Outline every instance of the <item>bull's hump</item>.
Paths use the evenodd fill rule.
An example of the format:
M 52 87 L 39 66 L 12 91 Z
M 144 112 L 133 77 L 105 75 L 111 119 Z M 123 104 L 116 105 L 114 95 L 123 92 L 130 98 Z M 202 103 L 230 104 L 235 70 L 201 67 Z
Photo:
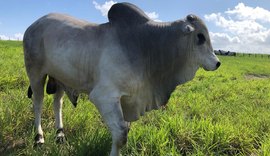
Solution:
M 151 19 L 140 9 L 136 6 L 132 4 L 125 2 L 123 3 L 117 3 L 113 5 L 110 9 L 108 13 L 108 18 L 110 22 L 114 24 L 114 23 L 122 25 L 132 25 L 145 23 Z

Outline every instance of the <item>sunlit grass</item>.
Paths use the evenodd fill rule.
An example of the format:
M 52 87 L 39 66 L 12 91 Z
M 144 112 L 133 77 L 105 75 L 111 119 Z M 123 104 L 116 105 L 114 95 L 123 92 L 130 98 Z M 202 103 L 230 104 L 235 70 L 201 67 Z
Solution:
M 122 155 L 136 155 L 140 156 L 159 155 L 252 155 L 269 155 L 270 146 L 270 60 L 266 57 L 223 57 L 219 56 L 222 63 L 220 69 L 214 72 L 198 71 L 195 78 L 191 81 L 183 85 L 177 87 L 175 91 L 172 95 L 169 102 L 165 108 L 147 113 L 136 122 L 132 123 L 128 138 L 128 142 L 122 151 Z M 22 42 L 6 41 L 0 41 L 0 151 L 1 155 L 98 155 L 106 155 L 109 153 L 111 144 L 111 137 L 94 105 L 89 102 L 86 95 L 80 96 L 77 108 L 74 108 L 70 102 L 65 98 L 63 111 L 65 132 L 67 139 L 67 143 L 62 145 L 56 145 L 55 140 L 54 116 L 52 105 L 52 97 L 46 95 L 42 117 L 42 124 L 45 134 L 45 145 L 39 148 L 33 148 L 33 139 L 35 135 L 34 127 L 33 123 L 34 119 L 31 100 L 27 98 L 27 88 L 29 84 L 25 71 L 23 59 Z

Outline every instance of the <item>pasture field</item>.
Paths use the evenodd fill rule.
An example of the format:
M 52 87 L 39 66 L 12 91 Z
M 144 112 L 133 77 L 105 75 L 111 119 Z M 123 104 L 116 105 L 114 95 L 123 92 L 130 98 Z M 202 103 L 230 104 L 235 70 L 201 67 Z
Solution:
M 222 63 L 221 67 L 215 72 L 198 71 L 195 78 L 191 81 L 183 85 L 177 87 L 175 91 L 171 97 L 167 106 L 159 110 L 147 113 L 136 122 L 132 123 L 128 138 L 128 142 L 122 151 L 122 155 L 143 156 L 167 156 L 190 155 L 251 155 L 255 156 L 260 155 L 265 156 L 270 155 L 270 59 L 266 57 L 247 57 L 243 56 L 231 57 L 218 56 Z M 42 123 L 45 134 L 45 144 L 41 147 L 33 147 L 33 140 L 35 135 L 34 124 L 33 107 L 30 99 L 27 98 L 27 90 L 29 83 L 25 72 L 22 47 L 22 42 L 8 41 L 0 41 L 0 155 L 91 155 L 95 156 L 102 155 L 108 155 L 111 144 L 111 139 L 110 135 L 93 104 L 89 103 L 87 95 L 80 96 L 77 108 L 74 108 L 65 96 L 63 108 L 63 114 L 64 128 L 67 139 L 67 143 L 59 145 L 55 143 L 54 114 L 53 116 L 52 96 L 46 95 L 43 110 L 42 119 Z

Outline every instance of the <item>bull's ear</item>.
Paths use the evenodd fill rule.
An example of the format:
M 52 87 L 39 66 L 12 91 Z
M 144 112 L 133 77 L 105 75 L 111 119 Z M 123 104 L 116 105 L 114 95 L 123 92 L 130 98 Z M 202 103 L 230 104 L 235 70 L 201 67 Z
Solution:
M 183 28 L 183 32 L 186 34 L 188 34 L 196 30 L 195 29 L 195 28 L 189 24 L 185 25 Z
M 192 22 L 196 20 L 197 20 L 197 16 L 192 14 L 188 15 L 187 15 L 186 19 L 190 22 Z

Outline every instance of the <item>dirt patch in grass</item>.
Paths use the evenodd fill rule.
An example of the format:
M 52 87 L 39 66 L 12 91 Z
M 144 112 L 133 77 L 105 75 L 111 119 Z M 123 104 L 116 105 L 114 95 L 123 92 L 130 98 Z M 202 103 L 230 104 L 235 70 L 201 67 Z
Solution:
M 247 80 L 260 79 L 270 79 L 270 75 L 262 74 L 246 74 L 245 77 Z

